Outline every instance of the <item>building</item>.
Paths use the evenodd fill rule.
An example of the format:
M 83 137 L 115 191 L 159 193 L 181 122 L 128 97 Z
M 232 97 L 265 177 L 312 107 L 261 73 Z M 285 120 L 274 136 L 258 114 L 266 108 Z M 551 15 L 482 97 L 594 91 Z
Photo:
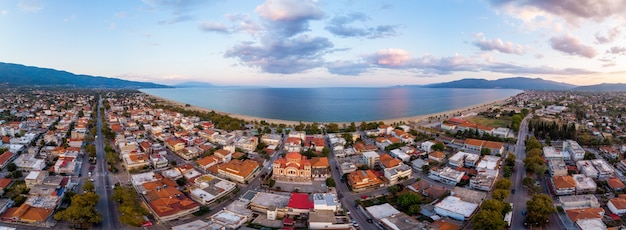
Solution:
M 259 168 L 259 163 L 253 160 L 233 160 L 218 166 L 218 174 L 232 180 L 233 181 L 241 183 L 246 183 L 259 172 L 260 166 Z
M 0 155 L 0 169 L 3 169 L 10 163 L 14 160 L 16 156 L 13 152 L 9 151 L 6 151 Z
M 586 176 L 589 177 L 594 178 L 598 178 L 599 173 L 597 169 L 596 169 L 591 161 L 587 160 L 581 160 L 576 162 L 576 165 L 579 171 L 580 172 Z
M 247 222 L 248 221 L 248 217 L 228 210 L 220 210 L 220 211 L 210 217 L 212 223 L 217 224 L 222 226 L 226 229 L 237 229 Z
M 215 166 L 220 162 L 219 158 L 218 158 L 213 155 L 209 156 L 207 156 L 200 159 L 196 161 L 196 163 L 199 167 L 200 168 L 206 171 L 210 168 L 210 167 Z
M 497 177 L 491 176 L 493 175 L 483 174 L 479 173 L 479 174 L 470 179 L 470 188 L 478 190 L 487 191 L 491 191 L 492 188 L 495 183 Z
M 309 160 L 311 164 L 311 176 L 314 181 L 324 181 L 328 178 L 330 177 L 330 166 L 327 157 L 314 157 Z
M 422 142 L 420 146 L 421 148 L 421 150 L 426 151 L 428 153 L 430 153 L 432 150 L 432 146 L 436 145 L 435 144 L 434 142 L 430 141 L 426 141 Z
M 589 230 L 593 229 L 594 230 L 604 230 L 608 229 L 606 224 L 604 224 L 603 220 L 599 218 L 595 218 L 591 219 L 581 219 L 577 221 L 576 220 L 576 225 L 577 225 L 579 229 Z
M 383 181 L 376 176 L 371 170 L 359 170 L 348 174 L 348 182 L 353 191 L 360 191 L 384 186 Z
M 390 151 L 390 155 L 394 157 L 403 161 L 404 162 L 409 162 L 411 157 L 407 154 L 401 150 L 399 149 L 394 149 Z
M 461 198 L 454 196 L 448 196 L 435 205 L 435 211 L 438 215 L 452 218 L 457 220 L 462 221 L 468 220 L 477 209 L 479 205 L 475 203 L 468 202 L 461 200 Z
M 302 141 L 304 138 L 300 139 L 302 138 L 292 137 L 291 136 L 287 138 L 284 144 L 284 150 L 288 152 L 300 152 L 302 149 Z
M 544 157 L 547 161 L 552 160 L 568 160 L 570 159 L 566 159 L 566 156 L 560 152 L 555 149 L 557 148 L 550 146 L 547 146 L 543 147 L 543 153 Z
M 591 219 L 601 219 L 604 215 L 604 209 L 600 208 L 585 208 L 581 209 L 573 209 L 565 210 L 566 213 L 572 222 L 576 222 L 580 220 Z
M 594 166 L 598 173 L 597 178 L 600 179 L 605 179 L 613 177 L 615 173 L 615 171 L 611 165 L 607 163 L 604 159 L 593 159 L 595 160 L 591 160 L 592 165 Z
M 277 181 L 282 181 L 294 183 L 311 183 L 312 165 L 310 161 L 306 159 L 306 157 L 297 152 L 291 152 L 286 154 L 284 158 L 280 158 L 273 162 L 273 173 L 272 178 Z
M 446 156 L 445 155 L 443 152 L 437 151 L 432 151 L 434 152 L 430 152 L 429 155 L 428 159 L 433 160 L 438 162 L 442 162 L 444 161 Z
M 412 168 L 407 165 L 403 163 L 401 163 L 394 167 L 392 167 L 384 168 L 384 174 L 385 178 L 389 181 L 389 184 L 395 184 L 403 180 L 410 179 L 412 176 Z
M 195 178 L 194 185 L 189 187 L 189 193 L 190 198 L 199 203 L 205 205 L 209 205 L 213 203 L 218 199 L 226 195 L 232 191 L 236 188 L 236 184 L 219 178 L 208 175 L 204 175 L 199 177 Z
M 561 196 L 560 195 L 559 200 L 562 205 L 563 209 L 567 210 L 569 209 L 592 208 L 599 208 L 600 204 L 598 200 L 594 195 L 589 194 L 587 195 L 579 195 Z
M 336 217 L 333 211 L 327 210 L 318 210 L 309 213 L 308 226 L 309 229 L 349 229 L 352 224 L 348 220 L 346 217 Z
M 476 164 L 480 158 L 480 155 L 461 151 L 460 151 L 451 156 L 448 160 L 448 165 L 449 165 L 455 168 L 458 167 L 476 167 Z
M 146 182 L 135 187 L 144 197 L 148 207 L 155 216 L 155 217 L 161 221 L 170 221 L 193 213 L 199 210 L 200 205 L 187 197 L 183 193 L 176 189 L 177 183 L 168 178 L 164 178 L 157 174 L 152 175 L 157 175 L 158 179 L 154 177 L 151 182 Z M 133 181 L 137 178 L 133 177 Z
M 266 133 L 268 134 L 263 134 L 261 137 L 261 142 L 266 144 L 269 145 L 278 145 L 281 143 L 282 137 L 281 135 L 277 134 L 272 134 Z
M 563 150 L 568 152 L 570 155 L 573 161 L 583 160 L 585 154 L 585 150 L 575 141 L 571 140 L 567 140 L 563 142 Z
M 338 199 L 336 193 L 315 193 L 311 196 L 313 196 L 313 202 L 314 206 L 313 209 L 317 211 L 322 210 L 329 210 L 335 212 L 339 211 L 341 207 L 341 204 Z
M 155 154 L 151 154 L 149 158 L 151 163 L 151 166 L 155 169 L 162 169 L 167 167 L 169 163 L 169 162 L 166 157 L 161 156 L 161 155 L 157 153 Z
M 166 141 L 166 146 L 170 151 L 175 152 L 179 151 L 185 148 L 185 143 L 182 141 L 175 139 L 174 140 L 170 140 Z
M 439 181 L 446 184 L 455 185 L 460 182 L 462 178 L 465 174 L 464 172 L 458 171 L 448 167 L 441 168 L 443 169 L 431 168 L 431 169 L 429 173 L 429 178 Z
M 621 215 L 626 214 L 626 196 L 622 195 L 618 196 L 620 197 L 616 197 L 609 200 L 607 204 L 608 209 L 613 213 L 617 215 Z
M 564 160 L 562 159 L 553 159 L 548 161 L 548 168 L 550 175 L 555 176 L 564 176 L 568 175 L 568 171 L 567 166 Z
M 380 157 L 378 153 L 373 151 L 367 151 L 362 153 L 363 163 L 364 161 L 365 165 L 372 169 L 378 164 Z
M 554 186 L 554 191 L 556 195 L 570 195 L 575 193 L 576 191 L 576 182 L 575 182 L 573 177 L 569 176 L 565 175 L 567 176 L 553 176 L 552 178 L 552 182 Z
M 139 153 L 133 152 L 135 153 L 130 153 L 122 156 L 122 162 L 124 167 L 128 170 L 140 170 L 149 168 L 151 164 L 150 160 L 148 155 L 144 153 Z
M 243 136 L 241 137 L 235 141 L 235 147 L 239 148 L 246 152 L 252 152 L 256 150 L 258 143 L 258 138 L 254 136 Z
M 220 150 L 216 150 L 213 155 L 214 156 L 219 159 L 219 163 L 226 163 L 231 161 L 232 159 L 233 152 L 229 152 L 228 150 L 222 149 L 218 149 Z
M 586 193 L 593 193 L 597 190 L 597 186 L 593 179 L 581 174 L 575 174 L 571 176 L 574 180 L 576 185 L 576 192 L 577 194 Z
M 254 196 L 250 201 L 249 205 L 251 210 L 256 212 L 265 214 L 269 210 L 274 211 L 278 211 L 277 217 L 282 218 L 286 214 L 287 210 L 287 206 L 290 200 L 290 196 L 281 194 L 268 193 L 262 192 L 257 192 Z
M 620 191 L 624 189 L 626 187 L 622 181 L 618 178 L 614 177 L 607 179 L 607 183 L 609 187 L 610 188 L 614 191 Z

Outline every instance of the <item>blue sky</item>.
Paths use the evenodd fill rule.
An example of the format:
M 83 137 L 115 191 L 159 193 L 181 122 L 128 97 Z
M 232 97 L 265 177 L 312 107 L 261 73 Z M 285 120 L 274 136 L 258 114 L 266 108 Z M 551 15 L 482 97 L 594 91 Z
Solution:
M 358 86 L 382 86 L 412 84 L 424 84 L 470 78 L 494 79 L 518 76 L 535 77 L 581 85 L 608 82 L 626 83 L 626 0 L 531 0 L 369 1 L 247 0 L 102 0 L 85 1 L 52 0 L 2 0 L 0 4 L 0 61 L 65 70 L 76 73 L 169 84 L 187 81 L 199 81 L 222 85 L 259 85 L 279 87 Z

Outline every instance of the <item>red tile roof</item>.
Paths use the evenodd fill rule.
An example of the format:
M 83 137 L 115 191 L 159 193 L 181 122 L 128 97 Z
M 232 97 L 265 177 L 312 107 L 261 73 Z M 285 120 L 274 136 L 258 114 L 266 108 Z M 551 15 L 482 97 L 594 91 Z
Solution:
M 302 209 L 312 209 L 313 207 L 313 202 L 309 199 L 309 195 L 304 193 L 292 193 L 289 202 L 287 206 L 291 208 Z

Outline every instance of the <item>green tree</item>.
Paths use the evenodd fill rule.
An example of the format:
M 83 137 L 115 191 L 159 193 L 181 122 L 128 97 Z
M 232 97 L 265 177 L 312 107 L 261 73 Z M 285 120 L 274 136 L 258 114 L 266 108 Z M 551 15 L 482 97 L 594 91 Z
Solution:
M 530 177 L 524 177 L 522 182 L 524 186 L 529 187 L 534 184 L 534 180 Z
M 13 172 L 18 169 L 17 168 L 17 167 L 15 163 L 12 162 L 8 164 L 7 165 L 6 167 L 9 172 Z
M 481 154 L 482 156 L 487 155 L 491 155 L 491 149 L 487 148 L 482 148 L 481 150 Z
M 82 194 L 76 195 L 72 197 L 70 206 L 66 209 L 58 212 L 52 216 L 57 220 L 61 220 L 70 221 L 73 225 L 73 227 L 80 228 L 85 228 L 94 223 L 98 223 L 102 221 L 102 215 L 95 209 L 99 196 L 95 193 L 89 192 Z
M 505 159 L 505 164 L 508 166 L 514 166 L 516 161 L 516 156 L 513 154 L 508 154 L 506 158 Z
M 444 151 L 445 149 L 445 145 L 442 143 L 440 142 L 435 143 L 432 147 L 431 146 L 432 150 L 437 151 Z
M 533 136 L 532 136 L 527 140 L 525 141 L 526 149 L 526 151 L 528 151 L 536 148 L 541 149 L 542 146 L 540 142 Z
M 503 201 L 509 197 L 510 196 L 510 192 L 509 190 L 499 189 L 495 189 L 492 193 L 492 198 L 496 200 Z
M 398 185 L 395 185 L 387 187 L 387 191 L 391 193 L 395 196 L 397 193 L 402 191 L 403 190 L 402 186 Z
M 146 221 L 142 217 L 147 214 L 146 210 L 142 208 L 139 202 L 139 198 L 134 188 L 130 187 L 122 186 L 116 186 L 111 199 L 119 203 L 120 205 L 119 210 L 121 214 L 120 219 L 121 222 L 129 225 L 138 227 Z
M 90 192 L 94 192 L 95 188 L 94 183 L 90 181 L 87 179 L 85 179 L 85 181 L 83 185 L 83 190 Z
M 399 206 L 402 210 L 406 212 L 412 205 L 418 205 L 422 203 L 424 198 L 417 194 L 413 193 L 406 193 L 397 197 L 396 201 Z
M 532 196 L 531 200 L 527 201 L 527 213 L 525 221 L 529 224 L 534 225 L 541 225 L 545 224 L 549 215 L 556 212 L 556 208 L 553 206 L 552 199 L 546 194 L 537 194 Z
M 530 150 L 526 152 L 526 158 L 531 157 L 541 157 L 542 153 L 542 150 L 539 148 L 535 148 Z
M 514 132 L 518 132 L 521 124 L 521 122 L 523 119 L 519 114 L 515 114 L 517 115 L 512 116 L 511 122 L 511 127 Z
M 477 230 L 492 229 L 504 229 L 506 225 L 503 215 L 499 212 L 494 210 L 481 210 L 472 217 L 472 228 Z
M 504 178 L 497 180 L 495 184 L 495 189 L 499 189 L 508 190 L 512 187 L 512 183 L 510 179 Z
M 333 178 L 327 178 L 325 182 L 326 184 L 326 186 L 331 187 L 336 187 L 336 184 Z

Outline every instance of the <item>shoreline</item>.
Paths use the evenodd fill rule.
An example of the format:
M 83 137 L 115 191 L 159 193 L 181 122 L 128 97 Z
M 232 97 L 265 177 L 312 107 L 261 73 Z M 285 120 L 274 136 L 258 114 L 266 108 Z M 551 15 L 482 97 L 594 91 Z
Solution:
M 400 123 L 404 122 L 408 124 L 415 123 L 420 123 L 425 121 L 432 117 L 433 118 L 440 116 L 448 116 L 448 118 L 457 117 L 459 113 L 462 116 L 471 113 L 477 113 L 481 111 L 497 105 L 502 105 L 515 96 L 509 96 L 509 97 L 497 99 L 486 103 L 478 104 L 452 110 L 444 111 L 436 113 L 389 119 L 366 121 L 366 123 L 383 121 L 386 124 Z M 299 125 L 301 121 L 297 121 L 258 117 L 247 115 L 237 114 L 201 107 L 194 105 L 186 106 L 186 103 L 160 97 L 143 92 L 141 93 L 168 105 L 181 107 L 186 110 L 191 110 L 210 113 L 212 111 L 218 114 L 225 115 L 243 120 L 248 122 L 261 121 L 265 121 L 268 123 L 291 125 Z M 340 125 L 344 124 L 348 125 L 352 122 L 316 122 L 319 124 L 327 124 L 334 123 Z M 363 121 L 353 121 L 357 126 Z M 302 121 L 303 124 L 311 124 L 315 122 L 308 122 Z

